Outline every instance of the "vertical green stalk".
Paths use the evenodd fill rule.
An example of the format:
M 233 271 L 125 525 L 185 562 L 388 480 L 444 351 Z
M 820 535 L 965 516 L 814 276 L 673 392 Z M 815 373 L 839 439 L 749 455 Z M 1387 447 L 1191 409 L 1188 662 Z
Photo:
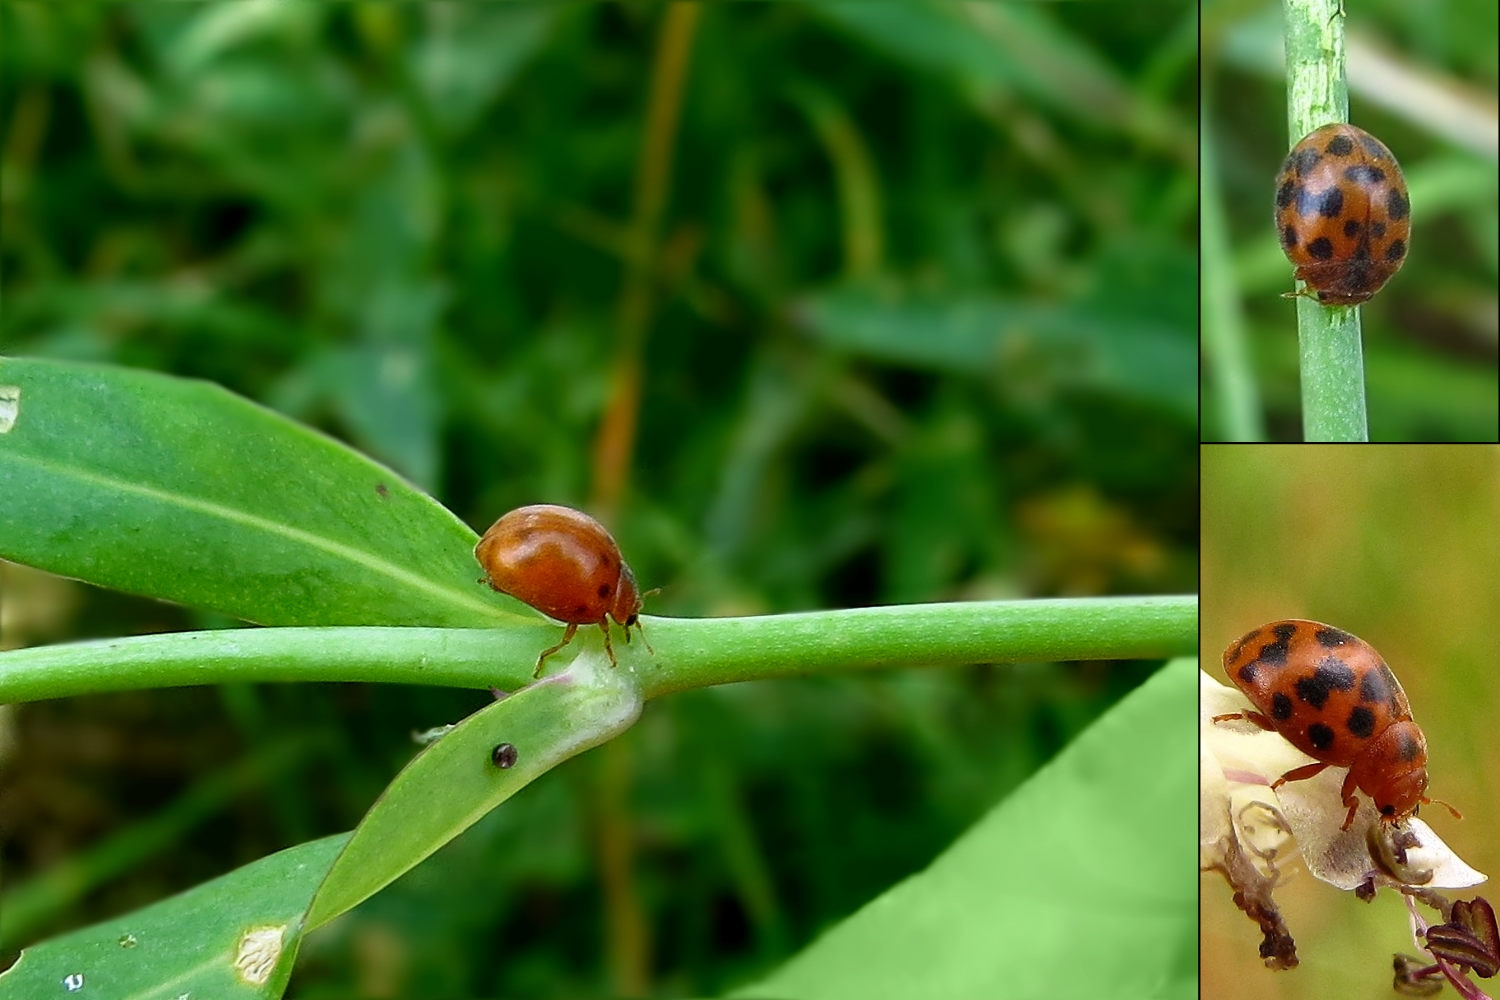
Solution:
M 1302 390 L 1304 437 L 1309 442 L 1362 442 L 1368 439 L 1364 390 L 1360 321 L 1357 307 L 1328 307 L 1307 296 L 1297 300 Z M 1284 13 L 1289 135 L 1288 148 L 1320 125 L 1349 120 L 1345 68 L 1344 18 L 1339 0 L 1283 0 Z
M 1364 392 L 1361 335 L 1358 307 L 1321 306 L 1316 299 L 1298 298 L 1299 339 L 1304 436 L 1306 442 L 1364 442 L 1368 440 Z

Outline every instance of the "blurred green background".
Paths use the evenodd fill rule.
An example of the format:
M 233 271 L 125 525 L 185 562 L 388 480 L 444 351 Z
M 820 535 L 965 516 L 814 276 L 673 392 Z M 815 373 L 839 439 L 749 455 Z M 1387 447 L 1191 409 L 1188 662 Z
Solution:
M 589 507 L 611 521 L 657 615 L 739 614 L 910 601 L 1165 592 L 1196 589 L 1196 5 L 782 4 L 336 4 L 245 1 L 232 4 L 3 4 L 0 344 L 7 353 L 95 359 L 210 379 L 350 441 L 430 491 L 478 530 L 516 504 L 545 500 Z M 392 888 L 305 944 L 292 996 L 709 994 L 758 974 L 932 856 L 1149 671 L 1149 665 L 1075 664 L 915 672 L 699 691 L 652 705 L 635 731 L 538 783 Z M 71 860 L 98 866 L 74 898 L 55 901 L 21 942 L 139 906 L 292 843 L 350 827 L 413 750 L 409 732 L 461 718 L 489 695 L 442 690 L 272 685 L 145 692 L 23 706 L 4 716 L 3 857 L 7 888 Z M 5 646 L 235 623 L 4 566 Z
M 1203 570 L 1200 660 L 1206 672 L 1223 684 L 1222 651 L 1251 629 L 1282 618 L 1306 618 L 1332 624 L 1367 640 L 1382 654 L 1402 684 L 1429 742 L 1429 794 L 1451 802 L 1465 817 L 1458 822 L 1440 806 L 1424 807 L 1421 816 L 1466 862 L 1492 879 L 1472 889 L 1444 891 L 1450 897 L 1496 899 L 1494 879 L 1500 878 L 1500 779 L 1500 686 L 1492 647 L 1500 601 L 1500 447 L 1330 446 L 1286 448 L 1205 447 L 1203 458 Z M 1389 996 L 1393 953 L 1415 953 L 1404 903 L 1392 893 L 1382 893 L 1369 905 L 1298 870 L 1275 895 L 1298 946 L 1302 966 L 1274 974 L 1260 964 L 1258 928 L 1232 904 L 1229 886 L 1217 873 L 1202 879 L 1202 995 L 1229 1000 Z
M 1370 441 L 1500 441 L 1500 334 L 1496 322 L 1500 253 L 1497 160 L 1497 8 L 1481 0 L 1364 0 L 1345 5 L 1350 121 L 1380 138 L 1398 158 L 1409 188 L 1413 221 L 1409 260 L 1361 311 Z M 1203 378 L 1204 441 L 1226 441 L 1224 378 L 1237 376 L 1253 380 L 1270 441 L 1302 441 L 1295 303 L 1280 296 L 1294 287 L 1291 265 L 1281 251 L 1272 219 L 1275 175 L 1297 136 L 1288 136 L 1283 5 L 1271 0 L 1204 0 L 1203 49 L 1205 343 L 1226 330 L 1246 339 L 1246 359 L 1206 354 Z

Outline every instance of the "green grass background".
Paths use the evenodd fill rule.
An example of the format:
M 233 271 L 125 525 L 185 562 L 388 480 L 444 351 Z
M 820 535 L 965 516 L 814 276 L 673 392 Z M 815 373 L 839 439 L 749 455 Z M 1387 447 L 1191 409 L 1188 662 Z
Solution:
M 6 4 L 1 5 L 0 349 L 7 353 L 108 361 L 213 380 L 353 443 L 432 493 L 478 530 L 520 502 L 592 503 L 602 487 L 598 443 L 614 379 L 639 362 L 638 431 L 616 517 L 617 534 L 657 614 L 706 615 L 947 599 L 1193 591 L 1196 579 L 1196 7 L 1192 5 L 729 4 L 704 7 L 694 33 L 657 232 L 636 288 L 648 292 L 640 346 L 630 332 L 631 214 L 664 10 L 660 4 Z M 735 687 L 666 699 L 620 742 L 565 766 L 303 949 L 294 995 L 545 995 L 713 993 L 759 974 L 938 852 L 1147 673 L 1139 664 L 960 669 Z M 83 858 L 99 873 L 58 903 L 42 929 L 53 933 L 139 906 L 286 846 L 350 827 L 413 750 L 407 734 L 473 712 L 489 695 L 442 690 L 272 685 L 145 692 L 27 705 L 10 715 L 1 787 L 6 885 Z M 4 566 L 5 645 L 234 624 Z M 235 768 L 263 754 L 276 768 Z

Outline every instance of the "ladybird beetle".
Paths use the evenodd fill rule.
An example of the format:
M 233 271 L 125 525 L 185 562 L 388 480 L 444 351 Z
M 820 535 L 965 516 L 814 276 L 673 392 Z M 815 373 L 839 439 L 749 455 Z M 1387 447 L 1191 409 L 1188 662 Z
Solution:
M 1295 267 L 1295 278 L 1307 282 L 1308 292 L 1325 306 L 1353 306 L 1369 300 L 1401 267 L 1407 256 L 1410 228 L 1410 207 L 1406 185 L 1397 161 L 1388 148 L 1368 132 L 1349 124 L 1337 123 L 1318 128 L 1299 141 L 1285 159 L 1276 180 L 1275 219 L 1283 252 Z
M 1312 778 L 1330 765 L 1350 768 L 1340 794 L 1349 811 L 1341 829 L 1348 830 L 1357 812 L 1356 787 L 1371 797 L 1384 822 L 1400 822 L 1416 812 L 1419 803 L 1427 803 L 1426 740 L 1412 716 L 1404 691 L 1380 655 L 1368 643 L 1344 631 L 1314 621 L 1288 620 L 1267 624 L 1246 634 L 1224 652 L 1224 672 L 1249 698 L 1259 711 L 1216 716 L 1213 721 L 1241 718 L 1278 733 L 1317 762 L 1290 770 L 1270 786 Z
M 629 642 L 631 625 L 640 628 L 638 616 L 642 603 L 633 573 L 621 555 L 618 545 L 602 524 L 582 512 L 564 506 L 545 504 L 521 507 L 505 514 L 486 531 L 474 550 L 491 588 L 516 598 L 568 626 L 560 643 L 541 652 L 534 676 L 539 676 L 546 658 L 571 643 L 580 624 L 598 624 L 604 634 L 606 649 L 612 664 L 618 664 L 610 642 L 609 617 L 623 626 Z

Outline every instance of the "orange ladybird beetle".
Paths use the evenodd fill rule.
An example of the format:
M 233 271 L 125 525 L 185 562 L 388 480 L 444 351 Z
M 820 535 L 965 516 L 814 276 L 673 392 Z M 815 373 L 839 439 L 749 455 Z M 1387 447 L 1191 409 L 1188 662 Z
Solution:
M 1242 717 L 1281 736 L 1318 762 L 1290 770 L 1270 786 L 1312 778 L 1330 765 L 1350 768 L 1340 794 L 1349 811 L 1341 829 L 1348 830 L 1359 808 L 1355 788 L 1370 795 L 1384 822 L 1400 822 L 1416 812 L 1419 803 L 1427 803 L 1426 740 L 1412 716 L 1404 691 L 1381 656 L 1368 643 L 1344 631 L 1310 620 L 1287 620 L 1261 626 L 1242 637 L 1224 652 L 1224 672 L 1249 698 L 1259 711 L 1216 716 L 1214 722 Z
M 1368 301 L 1403 265 L 1409 248 L 1410 208 L 1406 185 L 1398 163 L 1388 148 L 1368 132 L 1349 124 L 1337 123 L 1318 128 L 1299 141 L 1288 154 L 1276 179 L 1275 218 L 1282 249 L 1295 268 L 1295 277 L 1307 283 L 1307 292 L 1325 306 L 1350 306 Z
M 631 625 L 640 628 L 638 617 L 642 602 L 634 576 L 608 529 L 591 517 L 570 507 L 544 504 L 521 507 L 505 514 L 485 532 L 474 551 L 492 589 L 516 598 L 567 625 L 562 641 L 540 653 L 534 676 L 540 675 L 545 659 L 571 642 L 580 624 L 598 624 L 604 634 L 606 649 L 612 664 L 618 665 L 610 640 L 609 617 L 623 626 L 629 642 Z

